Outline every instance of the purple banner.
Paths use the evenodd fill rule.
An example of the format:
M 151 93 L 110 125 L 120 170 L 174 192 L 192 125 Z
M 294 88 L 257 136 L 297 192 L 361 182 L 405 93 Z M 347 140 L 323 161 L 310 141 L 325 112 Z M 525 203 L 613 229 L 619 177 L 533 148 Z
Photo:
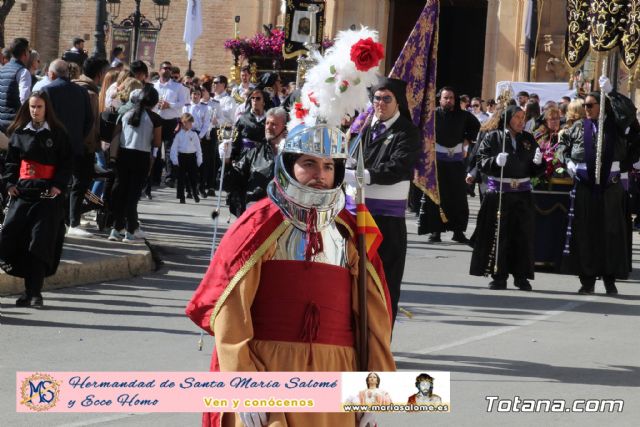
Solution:
M 125 56 L 127 62 L 130 62 L 132 53 L 133 28 L 124 28 L 113 26 L 112 30 L 111 43 L 111 48 L 120 47 L 123 49 Z
M 390 73 L 389 77 L 401 79 L 407 82 L 407 95 L 410 111 L 415 125 L 420 129 L 422 137 L 422 151 L 415 168 L 413 183 L 420 188 L 435 204 L 440 205 L 439 191 L 437 182 L 435 140 L 435 94 L 438 34 L 439 0 L 428 0 L 416 24 Z
M 138 43 L 137 58 L 135 59 L 141 60 L 149 64 L 153 69 L 155 66 L 155 54 L 159 31 L 156 29 L 141 29 L 139 34 Z

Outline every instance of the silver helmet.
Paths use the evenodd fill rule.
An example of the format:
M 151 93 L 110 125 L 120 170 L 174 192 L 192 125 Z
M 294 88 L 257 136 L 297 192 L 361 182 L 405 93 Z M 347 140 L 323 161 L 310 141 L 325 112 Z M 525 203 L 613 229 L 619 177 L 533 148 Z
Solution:
M 292 129 L 286 139 L 282 150 L 275 161 L 275 175 L 274 179 L 267 188 L 268 195 L 279 207 L 285 216 L 299 229 L 305 230 L 309 221 L 309 214 L 316 215 L 316 223 L 319 231 L 332 222 L 339 212 L 345 207 L 345 197 L 342 188 L 342 183 L 344 179 L 344 161 L 347 157 L 347 139 L 343 132 L 336 128 L 322 124 L 314 126 L 306 126 L 302 124 Z M 297 155 L 309 155 L 322 158 L 329 158 L 337 160 L 334 187 L 330 189 L 323 189 L 313 188 L 299 183 L 293 175 L 292 161 Z

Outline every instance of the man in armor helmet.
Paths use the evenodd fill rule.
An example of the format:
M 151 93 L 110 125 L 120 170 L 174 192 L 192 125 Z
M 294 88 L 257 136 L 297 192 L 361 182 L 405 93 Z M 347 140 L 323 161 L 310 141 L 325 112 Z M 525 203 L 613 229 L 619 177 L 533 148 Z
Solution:
M 343 133 L 334 127 L 319 125 L 308 127 L 302 123 L 290 131 L 281 154 L 276 159 L 274 180 L 267 186 L 268 197 L 249 207 L 225 234 L 204 278 L 187 307 L 186 314 L 199 326 L 215 337 L 216 343 L 211 366 L 212 371 L 344 371 L 365 370 L 394 371 L 395 366 L 390 349 L 391 327 L 391 306 L 382 264 L 377 255 L 368 261 L 372 265 L 367 278 L 368 340 L 368 366 L 357 367 L 358 351 L 356 339 L 360 325 L 354 320 L 358 318 L 358 259 L 354 217 L 344 209 L 345 198 L 342 186 L 345 174 L 346 144 Z M 360 421 L 354 413 L 204 413 L 203 425 L 227 425 L 354 426 Z

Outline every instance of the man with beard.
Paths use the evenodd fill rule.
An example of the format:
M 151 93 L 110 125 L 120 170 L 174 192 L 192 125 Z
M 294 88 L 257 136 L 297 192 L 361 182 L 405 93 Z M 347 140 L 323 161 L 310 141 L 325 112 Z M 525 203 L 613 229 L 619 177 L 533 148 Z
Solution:
M 478 149 L 478 168 L 488 176 L 486 193 L 479 212 L 476 229 L 472 237 L 473 247 L 470 270 L 470 275 L 481 276 L 492 274 L 493 281 L 489 283 L 489 288 L 495 290 L 506 289 L 508 274 L 514 275 L 514 285 L 525 292 L 532 289 L 527 279 L 534 279 L 534 212 L 530 178 L 544 173 L 545 165 L 541 152 L 533 136 L 523 131 L 525 114 L 518 106 L 510 106 L 501 114 L 500 123 L 507 123 L 507 129 L 496 129 L 485 137 Z M 495 241 L 500 192 L 502 193 L 499 242 Z M 497 269 L 493 269 L 497 258 Z
M 268 197 L 254 204 L 226 232 L 201 283 L 187 307 L 186 313 L 197 325 L 215 336 L 215 348 L 212 354 L 211 370 L 224 372 L 333 371 L 355 371 L 360 350 L 356 343 L 360 325 L 353 320 L 358 318 L 358 254 L 356 249 L 355 218 L 344 209 L 345 199 L 342 187 L 347 154 L 345 137 L 338 128 L 319 125 L 312 127 L 297 126 L 287 137 L 281 154 L 276 159 L 275 179 L 268 185 Z M 395 364 L 390 349 L 391 317 L 388 293 L 380 259 L 374 254 L 367 269 L 368 363 L 361 370 L 395 371 Z M 251 412 L 222 414 L 210 412 L 203 414 L 203 426 L 220 426 L 259 425 L 275 427 L 288 426 L 357 426 L 356 413 Z M 314 145 L 319 135 L 323 142 Z
M 430 233 L 429 242 L 441 242 L 441 231 L 453 231 L 452 240 L 461 243 L 468 243 L 465 233 L 468 223 L 469 211 L 467 197 L 465 154 L 465 150 L 476 138 L 481 124 L 471 113 L 460 108 L 453 88 L 446 86 L 439 91 L 439 106 L 436 111 L 435 127 L 436 131 L 436 154 L 437 176 L 440 198 L 440 205 L 435 204 L 429 197 L 423 195 L 419 218 L 418 235 Z M 446 221 L 442 218 L 443 213 Z
M 169 186 L 173 186 L 175 178 L 170 158 L 170 152 L 179 118 L 182 113 L 182 109 L 188 102 L 188 96 L 183 86 L 178 82 L 172 80 L 172 76 L 173 68 L 171 62 L 165 61 L 160 66 L 159 74 L 160 78 L 153 86 L 158 92 L 160 99 L 155 112 L 159 114 L 162 120 L 162 140 L 164 145 L 166 174 L 165 181 Z M 156 175 L 155 179 L 159 181 L 160 177 Z
M 236 185 L 245 189 L 245 202 L 247 206 L 267 196 L 266 189 L 268 184 L 274 179 L 274 160 L 279 151 L 279 146 L 286 136 L 287 112 L 281 106 L 267 110 L 265 124 L 265 142 L 259 142 L 253 147 L 242 152 L 241 157 L 236 161 L 232 163 L 232 169 L 227 179 L 238 181 Z

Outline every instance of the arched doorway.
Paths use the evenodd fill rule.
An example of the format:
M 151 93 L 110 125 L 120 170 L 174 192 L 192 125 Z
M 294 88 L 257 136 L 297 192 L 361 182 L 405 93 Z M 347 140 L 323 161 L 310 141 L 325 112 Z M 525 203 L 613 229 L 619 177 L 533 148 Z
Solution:
M 471 96 L 481 96 L 482 86 L 487 15 L 487 0 L 440 0 L 440 7 L 437 87 L 448 85 L 457 89 L 459 94 L 465 93 Z M 425 0 L 390 0 L 389 32 L 388 41 L 386 67 L 388 72 L 398 56 L 425 4 Z

